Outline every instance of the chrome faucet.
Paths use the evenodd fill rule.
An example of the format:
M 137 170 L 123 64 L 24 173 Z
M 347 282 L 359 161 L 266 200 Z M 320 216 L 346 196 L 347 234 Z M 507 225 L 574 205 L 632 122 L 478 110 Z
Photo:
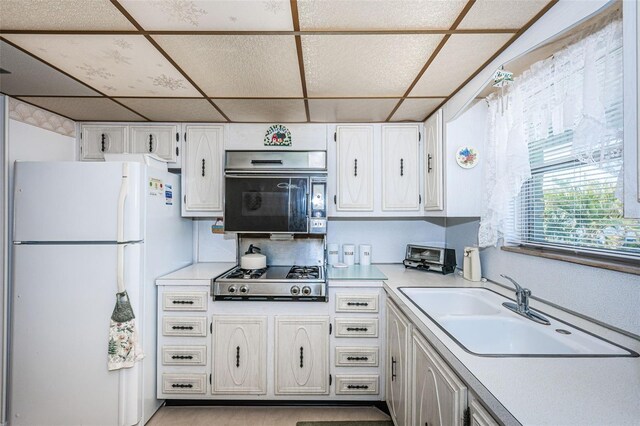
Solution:
M 517 304 L 512 302 L 504 302 L 503 306 L 529 319 L 542 324 L 549 325 L 550 323 L 548 319 L 529 308 L 529 299 L 531 295 L 531 290 L 522 287 L 511 277 L 501 274 L 501 276 L 511 282 L 516 287 L 516 298 Z

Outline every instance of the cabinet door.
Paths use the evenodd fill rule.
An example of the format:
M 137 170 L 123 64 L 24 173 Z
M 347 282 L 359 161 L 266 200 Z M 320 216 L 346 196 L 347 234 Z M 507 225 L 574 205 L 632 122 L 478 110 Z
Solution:
M 474 396 L 471 400 L 469 405 L 470 413 L 471 426 L 498 426 L 498 424 L 491 416 L 482 406 Z
M 83 160 L 104 160 L 104 153 L 122 153 L 126 152 L 127 146 L 127 126 L 107 126 L 83 125 L 81 135 L 81 156 Z
M 411 404 L 413 425 L 420 426 L 427 424 L 431 426 L 452 426 L 463 425 L 464 419 L 464 410 L 466 406 L 466 388 L 421 336 L 414 331 L 412 339 L 412 351 L 413 355 L 412 366 L 412 386 L 411 390 L 412 400 Z
M 386 394 L 388 407 L 396 425 L 408 425 L 408 403 L 407 399 L 408 385 L 408 349 L 410 325 L 408 321 L 393 304 L 387 302 L 387 328 L 386 330 L 387 344 Z
M 185 212 L 222 212 L 223 208 L 222 196 L 223 192 L 223 159 L 224 155 L 223 136 L 223 126 L 187 126 L 185 145 L 185 164 L 183 164 L 183 171 L 185 202 Z
M 167 126 L 130 126 L 130 146 L 129 151 L 133 153 L 154 154 L 170 162 L 175 162 L 177 157 L 176 146 L 179 139 L 179 135 L 178 126 L 172 125 Z
M 419 210 L 420 196 L 419 159 L 419 129 L 417 125 L 382 125 L 382 177 L 383 181 L 382 204 L 382 210 L 392 210 L 415 211 Z
M 443 210 L 443 184 L 442 149 L 443 145 L 442 126 L 442 109 L 440 109 L 425 122 L 425 202 L 424 206 L 425 210 Z
M 337 211 L 372 211 L 374 206 L 373 185 L 373 126 L 337 126 Z
M 267 322 L 266 317 L 243 317 L 213 316 L 213 325 L 212 394 L 266 394 L 266 377 L 267 351 L 266 344 Z
M 277 316 L 276 320 L 275 383 L 275 394 L 328 394 L 329 364 L 329 317 L 287 317 Z

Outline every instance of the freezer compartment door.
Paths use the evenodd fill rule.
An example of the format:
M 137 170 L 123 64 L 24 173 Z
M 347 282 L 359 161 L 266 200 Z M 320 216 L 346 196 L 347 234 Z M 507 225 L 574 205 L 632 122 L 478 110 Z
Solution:
M 81 242 L 117 240 L 117 220 L 118 198 L 120 193 L 123 173 L 123 162 L 16 162 L 15 171 L 14 200 L 14 241 L 27 242 L 59 242 L 72 241 Z M 144 165 L 137 163 L 128 163 L 128 188 L 126 201 L 124 205 L 124 241 L 138 241 L 143 239 L 143 222 L 144 200 L 143 193 Z
M 116 282 L 116 245 L 15 245 L 10 378 L 9 406 L 11 425 L 113 425 L 126 426 L 137 424 L 141 419 L 141 377 L 144 359 L 132 368 L 109 372 L 107 366 L 107 356 L 110 318 L 115 304 Z M 125 281 L 139 329 L 143 328 L 140 266 L 142 244 L 132 244 L 125 247 Z

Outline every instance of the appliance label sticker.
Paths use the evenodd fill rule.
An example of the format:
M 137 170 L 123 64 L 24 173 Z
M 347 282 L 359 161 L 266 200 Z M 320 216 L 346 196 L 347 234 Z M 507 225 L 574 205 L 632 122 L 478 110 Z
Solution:
M 173 204 L 172 189 L 172 185 L 168 184 L 166 185 L 165 186 L 165 204 L 167 205 L 171 205 Z
M 164 188 L 163 182 L 159 179 L 151 178 L 149 181 L 149 195 L 154 196 L 158 196 L 163 194 Z

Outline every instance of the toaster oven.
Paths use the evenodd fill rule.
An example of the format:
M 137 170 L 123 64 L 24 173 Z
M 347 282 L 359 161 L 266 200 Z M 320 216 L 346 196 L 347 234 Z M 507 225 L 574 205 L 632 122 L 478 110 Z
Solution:
M 405 267 L 438 272 L 445 274 L 454 273 L 456 265 L 455 249 L 437 247 L 420 244 L 407 244 L 406 253 L 403 263 Z

